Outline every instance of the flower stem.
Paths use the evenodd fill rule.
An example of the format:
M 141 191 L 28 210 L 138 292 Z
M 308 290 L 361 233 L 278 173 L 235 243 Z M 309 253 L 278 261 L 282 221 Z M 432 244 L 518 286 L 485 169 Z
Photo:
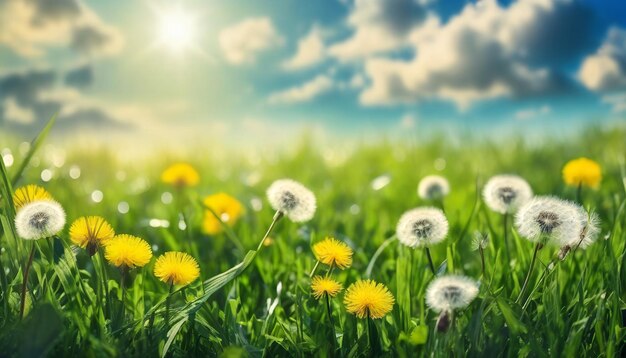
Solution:
M 125 284 L 127 272 L 128 270 L 126 266 L 122 266 L 121 271 L 120 284 L 122 296 L 121 294 L 121 301 L 120 318 L 123 323 L 125 312 L 125 305 L 126 289 Z
M 257 248 L 257 252 L 258 251 L 262 248 L 265 241 L 269 236 L 276 224 L 284 215 L 281 211 L 277 211 L 274 216 L 273 220 L 264 236 L 260 242 Z
M 29 274 L 30 269 L 34 257 L 35 249 L 35 241 L 33 240 L 28 260 L 25 267 L 24 272 L 22 288 L 21 296 L 20 311 L 20 321 L 24 315 L 26 295 L 27 289 L 27 285 Z
M 166 304 L 165 319 L 166 331 L 170 330 L 169 329 L 170 317 L 169 313 L 170 309 L 170 303 L 171 297 L 173 290 L 174 285 L 173 281 L 170 283 L 168 296 L 166 298 Z
M 481 264 L 482 276 L 485 276 L 485 269 L 486 271 L 485 264 L 485 260 L 484 251 L 482 247 L 479 247 L 479 251 L 481 258 Z
M 576 198 L 576 202 L 577 202 L 582 205 L 582 182 L 579 182 L 578 187 L 577 185 Z
M 108 276 L 105 263 L 105 258 L 103 252 L 103 250 L 99 250 L 98 254 L 98 258 L 99 267 L 101 274 L 102 285 L 104 289 L 104 293 L 106 312 L 105 318 L 109 318 L 111 315 L 111 309 L 109 297 L 108 282 Z
M 367 310 L 366 324 L 367 340 L 369 344 L 371 341 L 370 323 L 370 314 L 369 309 L 365 309 Z
M 508 217 L 509 217 L 508 213 L 504 213 L 503 216 L 503 237 L 505 246 L 507 263 L 506 266 L 508 267 L 510 264 L 510 250 L 508 236 Z
M 428 259 L 429 265 L 431 270 L 434 276 L 435 274 L 436 276 L 436 272 L 435 268 L 431 255 L 430 251 L 428 247 L 425 247 L 425 252 Z
M 332 316 L 332 312 L 330 303 L 330 299 L 328 293 L 325 294 L 326 301 L 327 313 L 331 327 L 332 336 L 332 340 L 331 342 L 333 351 L 334 353 L 335 342 L 336 338 L 336 334 L 335 327 Z
M 538 252 L 541 247 L 541 243 L 537 243 L 534 250 L 529 269 L 525 278 L 523 285 L 517 298 L 515 302 L 516 303 L 518 303 L 522 297 L 525 291 L 527 286 L 534 266 Z

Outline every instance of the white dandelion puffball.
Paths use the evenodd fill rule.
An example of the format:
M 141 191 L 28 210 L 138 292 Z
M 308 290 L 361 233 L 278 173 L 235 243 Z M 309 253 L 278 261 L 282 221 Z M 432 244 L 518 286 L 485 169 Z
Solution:
M 273 209 L 282 213 L 295 222 L 305 222 L 311 220 L 315 214 L 316 206 L 316 199 L 313 193 L 301 184 L 291 179 L 281 179 L 273 182 L 267 191 L 268 200 Z
M 587 221 L 587 214 L 579 205 L 574 203 L 549 196 L 536 197 L 523 205 L 517 213 L 515 219 L 515 224 L 519 234 L 532 242 L 543 242 L 559 246 L 563 246 L 580 239 Z
M 580 233 L 577 237 L 573 237 L 568 241 L 558 243 L 562 247 L 574 248 L 579 247 L 585 249 L 596 241 L 600 233 L 600 220 L 597 214 L 593 212 L 588 214 L 583 207 L 577 204 L 579 211 L 579 219 L 581 223 L 582 229 Z
M 441 176 L 435 175 L 430 175 L 425 177 L 419 182 L 418 187 L 418 193 L 419 197 L 423 199 L 428 200 L 440 199 L 448 195 L 450 191 L 449 183 L 447 179 Z
M 477 282 L 465 276 L 447 275 L 436 278 L 432 281 L 428 287 L 426 293 L 426 304 L 432 309 L 437 312 L 446 311 L 451 311 L 467 307 L 476 297 L 479 291 L 479 286 Z
M 514 214 L 519 208 L 533 197 L 533 193 L 531 188 L 527 181 L 520 177 L 515 175 L 497 175 L 490 178 L 483 189 L 483 197 L 485 202 L 490 209 L 501 214 Z
M 30 203 L 19 209 L 16 215 L 15 220 L 16 229 L 18 234 L 22 239 L 29 240 L 35 240 L 50 237 L 56 234 L 62 230 L 66 221 L 66 215 L 61 205 L 55 201 L 51 200 L 38 200 Z
M 413 248 L 420 247 L 428 247 L 444 240 L 448 232 L 449 226 L 448 222 L 442 210 L 431 207 L 422 207 L 410 210 L 404 213 L 397 224 L 396 233 L 399 240 L 402 244 Z

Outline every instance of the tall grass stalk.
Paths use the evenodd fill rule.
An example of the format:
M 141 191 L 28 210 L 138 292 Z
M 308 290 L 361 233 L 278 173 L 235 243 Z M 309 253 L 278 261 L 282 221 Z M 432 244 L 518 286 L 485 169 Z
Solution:
M 20 320 L 23 319 L 24 314 L 28 282 L 29 274 L 32 264 L 35 252 L 35 247 L 36 243 L 35 240 L 32 240 L 30 252 L 29 256 L 27 260 L 24 268 L 22 288 L 21 295 L 20 307 L 20 311 L 19 316 Z

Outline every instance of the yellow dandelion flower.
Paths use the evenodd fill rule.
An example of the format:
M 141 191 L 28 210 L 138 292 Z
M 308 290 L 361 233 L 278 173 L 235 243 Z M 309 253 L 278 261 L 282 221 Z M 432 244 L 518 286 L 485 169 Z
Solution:
M 147 264 L 152 257 L 152 251 L 148 243 L 142 239 L 131 235 L 123 234 L 116 236 L 108 242 L 105 248 L 105 256 L 108 261 L 115 266 L 120 267 L 129 267 L 127 268 L 141 267 Z
M 340 269 L 344 269 L 348 267 L 352 264 L 352 259 L 353 251 L 348 245 L 331 237 L 327 237 L 326 239 L 313 245 L 313 251 L 318 261 L 324 264 L 337 267 Z
M 371 280 L 359 280 L 350 286 L 347 290 L 344 299 L 344 303 L 348 312 L 354 314 L 359 318 L 369 317 L 375 319 L 382 318 L 392 310 L 394 303 L 394 298 L 385 285 Z
M 197 261 L 189 254 L 181 252 L 166 252 L 166 253 L 157 258 L 154 268 L 154 272 L 155 276 L 165 283 L 177 285 L 186 285 L 192 282 L 199 277 L 200 271 Z
M 195 168 L 190 165 L 186 163 L 177 163 L 170 166 L 164 170 L 161 176 L 161 179 L 164 183 L 176 186 L 177 187 L 188 187 L 197 185 L 199 182 L 199 175 Z
M 318 276 L 316 276 L 312 279 L 311 286 L 314 298 L 318 299 L 322 298 L 326 294 L 330 296 L 330 297 L 334 297 L 340 292 L 342 288 L 341 284 L 331 278 Z
M 600 165 L 596 162 L 587 158 L 582 157 L 570 161 L 565 165 L 562 172 L 564 181 L 567 185 L 573 186 L 577 186 L 581 185 L 593 188 L 598 188 L 602 177 L 601 169 Z
M 205 206 L 214 211 L 221 219 L 224 223 L 231 227 L 234 226 L 243 214 L 244 208 L 242 204 L 235 198 L 225 193 L 218 193 L 206 197 L 203 202 Z M 212 235 L 220 233 L 223 228 L 221 223 L 217 219 L 209 210 L 205 210 L 202 228 L 203 232 L 207 234 Z
M 31 202 L 39 200 L 52 200 L 53 198 L 51 194 L 42 187 L 35 185 L 28 185 L 23 187 L 16 189 L 13 195 L 13 199 L 14 205 L 16 210 Z
M 106 245 L 107 242 L 115 236 L 115 232 L 109 223 L 103 218 L 99 216 L 88 216 L 79 218 L 73 222 L 70 228 L 70 238 L 72 242 L 82 248 L 86 248 L 90 256 L 94 255 L 99 247 Z

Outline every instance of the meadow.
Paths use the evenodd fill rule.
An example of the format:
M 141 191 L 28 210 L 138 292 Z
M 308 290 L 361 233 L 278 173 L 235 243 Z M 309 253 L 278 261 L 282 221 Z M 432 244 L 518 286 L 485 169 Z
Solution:
M 11 145 L 12 165 L 2 167 L 0 262 L 0 356 L 144 356 L 214 356 L 227 357 L 266 356 L 399 356 L 616 357 L 626 353 L 626 229 L 626 129 L 618 126 L 605 129 L 593 128 L 568 139 L 532 143 L 516 137 L 499 143 L 470 139 L 452 144 L 442 136 L 423 141 L 382 141 L 361 144 L 345 153 L 304 140 L 297 147 L 266 155 L 260 153 L 213 156 L 209 150 L 193 156 L 159 155 L 144 161 L 121 161 L 105 151 L 70 151 L 58 162 L 44 143 L 46 131 L 29 146 Z M 502 215 L 487 208 L 481 194 L 486 181 L 495 174 L 515 173 L 528 181 L 535 195 L 551 195 L 577 202 L 600 217 L 598 240 L 587 248 L 573 249 L 561 260 L 558 247 L 547 245 L 539 250 L 525 292 L 521 292 L 536 246 L 518 233 L 510 215 L 504 224 Z M 154 255 L 145 266 L 123 271 L 108 262 L 101 246 L 93 256 L 70 240 L 69 226 L 78 218 L 97 214 L 110 223 L 116 234 L 129 234 L 147 241 Z M 13 192 L 29 183 L 41 186 L 65 209 L 68 224 L 54 237 L 31 241 L 19 239 L 14 220 L 16 213 Z M 432 274 L 425 250 L 399 244 L 395 228 L 404 211 L 423 206 L 442 207 L 450 225 L 445 240 L 429 248 L 436 274 Z M 448 274 L 464 275 L 478 283 L 478 295 L 466 307 L 455 311 L 449 326 L 439 330 L 438 314 L 426 304 L 426 289 L 435 277 Z M 296 179 L 314 193 L 318 206 L 311 221 L 293 222 L 288 216 L 277 220 L 265 191 L 280 178 Z M 343 304 L 349 286 L 361 279 L 371 279 L 386 286 L 394 299 L 392 309 L 381 318 L 359 318 Z M 175 285 L 159 280 L 154 273 L 155 260 L 167 251 L 185 251 L 198 261 L 200 276 L 187 285 Z M 602 179 L 597 189 L 565 185 L 561 172 L 566 162 L 580 157 L 592 158 L 602 168 Z M 353 253 L 349 268 L 318 265 L 312 246 L 330 236 L 347 244 Z M 429 174 L 440 174 L 450 182 L 450 192 L 441 202 L 422 199 L 416 194 L 419 181 Z M 310 275 L 315 266 L 317 275 L 331 275 L 343 288 L 334 296 L 313 296 Z M 198 181 L 170 181 L 162 173 L 168 166 L 182 161 L 197 170 Z M 27 287 L 24 317 L 20 318 L 21 293 L 31 242 L 35 248 Z M 218 200 L 216 205 L 204 201 L 207 196 L 223 192 L 236 201 Z

